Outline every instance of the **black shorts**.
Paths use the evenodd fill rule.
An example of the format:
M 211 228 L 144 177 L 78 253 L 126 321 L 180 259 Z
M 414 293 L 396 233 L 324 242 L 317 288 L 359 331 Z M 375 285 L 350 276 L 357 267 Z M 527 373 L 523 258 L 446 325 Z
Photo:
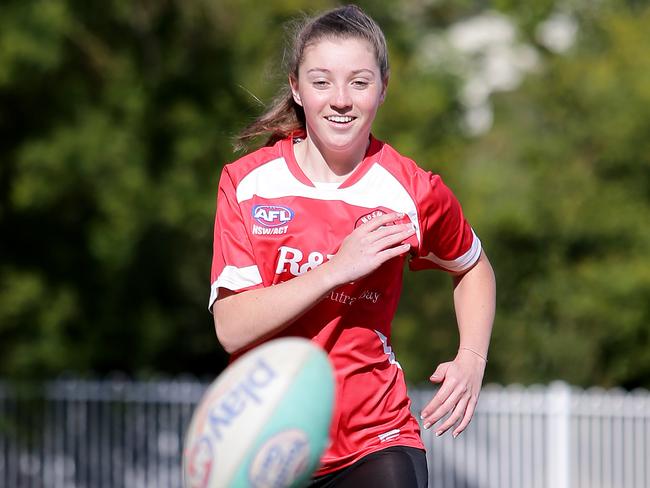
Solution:
M 382 450 L 368 454 L 351 465 L 340 470 L 313 479 L 306 487 L 310 488 L 426 488 L 428 484 L 428 473 L 425 450 L 403 446 L 393 446 Z

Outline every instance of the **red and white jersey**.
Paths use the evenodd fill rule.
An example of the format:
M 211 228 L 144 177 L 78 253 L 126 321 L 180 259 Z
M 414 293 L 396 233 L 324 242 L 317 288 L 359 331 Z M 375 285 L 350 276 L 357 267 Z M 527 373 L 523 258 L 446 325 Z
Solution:
M 373 138 L 364 160 L 341 185 L 311 183 L 295 161 L 292 138 L 287 138 L 270 147 L 264 147 L 223 168 L 218 191 L 211 279 L 210 309 L 222 287 L 237 292 L 274 285 L 305 273 L 324 262 L 336 253 L 343 239 L 357 226 L 378 215 L 393 211 L 402 212 L 415 226 L 410 256 L 393 258 L 367 277 L 337 288 L 277 336 L 304 336 L 319 344 L 327 352 L 336 372 L 336 406 L 330 434 L 332 443 L 323 456 L 318 476 L 350 465 L 364 455 L 391 445 L 402 445 L 423 448 L 417 422 L 411 415 L 403 373 L 390 346 L 391 324 L 400 297 L 404 259 L 408 259 L 411 270 L 434 269 L 460 272 L 472 266 L 481 254 L 481 244 L 464 217 L 458 201 L 437 175 L 425 171 L 384 143 Z

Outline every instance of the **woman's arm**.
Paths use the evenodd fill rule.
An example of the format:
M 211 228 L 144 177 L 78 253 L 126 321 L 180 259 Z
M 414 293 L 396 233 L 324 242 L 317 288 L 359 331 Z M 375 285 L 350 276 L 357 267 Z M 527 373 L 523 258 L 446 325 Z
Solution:
M 264 338 L 273 335 L 286 327 L 315 305 L 332 289 L 360 278 L 372 272 L 387 260 L 407 252 L 411 245 L 401 243 L 414 233 L 414 227 L 410 224 L 388 225 L 402 217 L 401 214 L 392 213 L 375 218 L 360 226 L 344 239 L 339 250 L 330 260 L 302 275 L 282 283 L 268 287 L 255 289 L 239 293 L 234 293 L 222 288 L 213 307 L 215 327 L 218 339 L 226 351 L 230 353 Z
M 280 330 L 307 311 L 337 285 L 328 274 L 325 263 L 300 276 L 274 286 L 246 291 L 238 294 L 226 289 L 221 289 L 218 297 L 213 306 L 213 311 L 216 333 L 219 341 L 227 352 L 232 353 L 241 348 Z
M 449 413 L 450 417 L 436 429 L 436 435 L 440 435 L 456 424 L 453 434 L 454 438 L 465 429 L 471 420 L 477 403 L 487 359 L 487 354 L 495 313 L 496 291 L 496 282 L 493 270 L 486 255 L 482 252 L 478 261 L 468 272 L 454 277 L 454 300 L 460 337 L 460 344 L 457 355 L 453 361 L 440 364 L 430 378 L 433 383 L 442 383 L 440 388 L 432 400 L 423 410 L 421 416 L 424 422 L 424 427 L 428 428 Z

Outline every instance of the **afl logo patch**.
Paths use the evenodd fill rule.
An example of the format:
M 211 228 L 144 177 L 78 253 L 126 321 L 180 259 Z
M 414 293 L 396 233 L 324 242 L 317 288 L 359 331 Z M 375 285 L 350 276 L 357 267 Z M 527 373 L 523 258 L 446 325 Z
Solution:
M 285 206 L 275 205 L 255 205 L 252 210 L 252 215 L 256 222 L 265 227 L 277 227 L 285 225 L 293 219 L 294 215 L 293 210 Z

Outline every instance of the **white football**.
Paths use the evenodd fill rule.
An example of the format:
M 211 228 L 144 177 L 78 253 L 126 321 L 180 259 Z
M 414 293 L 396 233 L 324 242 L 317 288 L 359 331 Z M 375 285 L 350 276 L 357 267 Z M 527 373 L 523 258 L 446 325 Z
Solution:
M 324 351 L 307 339 L 293 337 L 272 340 L 248 352 L 228 367 L 209 387 L 194 412 L 190 426 L 185 438 L 183 454 L 184 488 L 230 488 L 234 487 L 273 488 L 298 487 L 304 485 L 318 466 L 320 457 L 327 444 L 334 400 L 334 378 L 332 368 Z

